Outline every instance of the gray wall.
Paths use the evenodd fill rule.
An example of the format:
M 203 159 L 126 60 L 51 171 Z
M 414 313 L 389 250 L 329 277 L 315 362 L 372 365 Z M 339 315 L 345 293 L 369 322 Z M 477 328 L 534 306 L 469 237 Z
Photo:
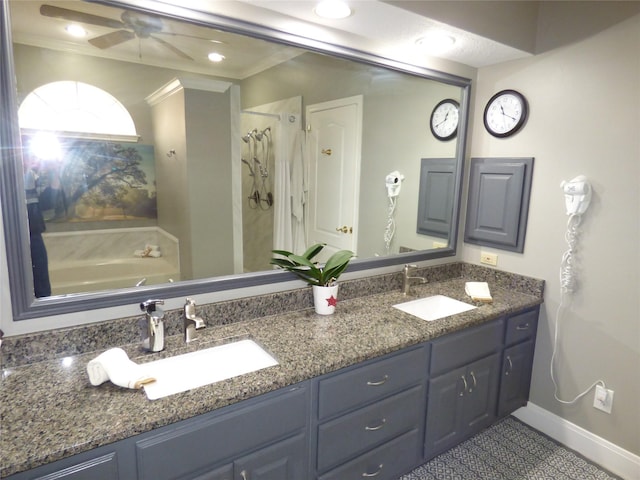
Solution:
M 498 268 L 545 279 L 546 285 L 538 335 L 531 395 L 532 402 L 635 454 L 640 454 L 640 410 L 637 405 L 640 394 L 640 283 L 639 279 L 640 211 L 640 147 L 638 126 L 640 122 L 640 14 L 581 42 L 534 57 L 480 69 L 475 87 L 475 112 L 473 118 L 471 156 L 534 156 L 535 164 L 526 243 L 523 255 L 498 250 Z M 600 378 L 615 392 L 612 414 L 608 415 L 593 408 L 594 393 L 590 392 L 573 406 L 565 406 L 555 400 L 549 371 L 556 311 L 560 302 L 558 273 L 561 256 L 567 247 L 563 237 L 567 220 L 560 183 L 579 174 L 585 174 L 593 184 L 594 197 L 580 227 L 576 257 L 579 286 L 560 324 L 557 377 L 561 399 L 572 399 Z M 492 94 L 504 88 L 513 88 L 522 92 L 530 102 L 530 117 L 525 129 L 510 139 L 494 139 L 483 129 L 482 114 L 484 106 Z M 461 255 L 466 262 L 479 263 L 481 247 L 465 244 Z

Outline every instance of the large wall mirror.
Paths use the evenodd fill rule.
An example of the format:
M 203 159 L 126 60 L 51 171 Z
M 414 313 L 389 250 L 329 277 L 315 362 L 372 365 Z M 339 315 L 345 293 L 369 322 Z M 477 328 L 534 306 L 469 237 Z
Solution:
M 327 250 L 349 248 L 358 254 L 351 271 L 455 255 L 460 189 L 469 100 L 468 79 L 393 62 L 333 45 L 325 45 L 253 25 L 155 2 L 12 1 L 2 2 L 2 158 L 1 196 L 13 312 L 16 320 L 131 303 L 153 296 L 172 297 L 291 280 L 287 273 L 270 270 L 269 259 L 274 248 L 298 251 L 317 241 L 328 243 Z M 445 98 L 460 104 L 458 135 L 445 141 L 435 138 L 428 127 L 432 110 Z M 438 195 L 421 192 L 421 165 L 424 158 L 451 159 L 454 181 L 437 188 Z M 446 230 L 431 235 L 417 229 L 419 197 L 446 207 Z

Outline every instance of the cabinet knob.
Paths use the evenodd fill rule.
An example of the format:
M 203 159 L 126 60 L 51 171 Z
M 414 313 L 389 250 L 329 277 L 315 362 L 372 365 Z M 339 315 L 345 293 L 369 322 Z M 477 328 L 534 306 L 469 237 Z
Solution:
M 529 330 L 530 326 L 529 323 L 524 323 L 526 324 L 520 324 L 516 326 L 516 330 L 521 330 L 519 331 L 525 330 Z

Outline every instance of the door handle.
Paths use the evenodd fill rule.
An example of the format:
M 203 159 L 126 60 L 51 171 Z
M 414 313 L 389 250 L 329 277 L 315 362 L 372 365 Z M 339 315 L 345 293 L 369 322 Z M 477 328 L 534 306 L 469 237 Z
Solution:
M 380 381 L 367 381 L 367 385 L 370 386 L 380 386 L 387 382 L 388 379 L 389 381 L 389 375 L 385 374 Z
M 383 468 L 383 464 L 380 464 L 377 471 L 372 473 L 370 473 L 366 472 L 362 473 L 362 477 L 366 478 L 375 477 L 380 474 Z
M 327 155 L 328 156 L 332 155 L 332 149 L 330 148 L 326 149 L 322 149 L 321 152 L 323 155 Z
M 386 423 L 386 418 L 382 418 L 381 422 L 378 425 L 371 427 L 367 425 L 366 427 L 365 425 L 365 430 L 370 431 L 376 431 L 381 429 Z
M 462 390 L 459 394 L 460 397 L 464 396 L 464 392 L 467 391 L 468 385 L 466 379 L 464 375 L 461 375 L 461 378 L 464 384 L 463 392 Z
M 508 367 L 505 372 L 505 376 L 509 376 L 513 369 L 513 364 L 511 359 L 509 355 L 508 357 L 507 355 L 506 360 L 508 363 Z
M 336 227 L 336 231 L 338 232 L 347 233 L 353 233 L 353 227 L 347 227 L 346 225 L 341 227 Z
M 477 383 L 476 378 L 473 371 L 472 372 L 471 370 L 470 375 L 473 381 L 473 387 L 468 390 L 469 394 L 470 393 L 477 387 Z

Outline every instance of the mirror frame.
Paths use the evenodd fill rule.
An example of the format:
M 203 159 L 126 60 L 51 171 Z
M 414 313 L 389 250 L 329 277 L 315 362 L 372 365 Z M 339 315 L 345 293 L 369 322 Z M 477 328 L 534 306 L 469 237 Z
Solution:
M 30 258 L 28 224 L 24 202 L 21 145 L 17 114 L 18 110 L 9 7 L 8 2 L 3 2 L 0 14 L 0 99 L 3 108 L 0 114 L 0 141 L 2 147 L 0 173 L 0 194 L 13 317 L 14 321 L 138 303 L 152 297 L 165 298 L 185 296 L 293 281 L 295 276 L 287 272 L 277 270 L 239 274 L 116 290 L 63 295 L 36 299 L 33 293 L 33 279 Z M 452 226 L 448 247 L 439 249 L 427 250 L 353 261 L 347 271 L 354 272 L 446 257 L 455 255 L 458 236 L 463 172 L 469 112 L 471 80 L 466 78 L 392 60 L 345 47 L 326 43 L 243 21 L 150 0 L 107 1 L 99 0 L 97 3 L 123 8 L 136 9 L 160 14 L 200 25 L 302 48 L 437 81 L 461 88 L 461 111 L 456 144 L 456 157 L 457 179 L 454 195 Z

